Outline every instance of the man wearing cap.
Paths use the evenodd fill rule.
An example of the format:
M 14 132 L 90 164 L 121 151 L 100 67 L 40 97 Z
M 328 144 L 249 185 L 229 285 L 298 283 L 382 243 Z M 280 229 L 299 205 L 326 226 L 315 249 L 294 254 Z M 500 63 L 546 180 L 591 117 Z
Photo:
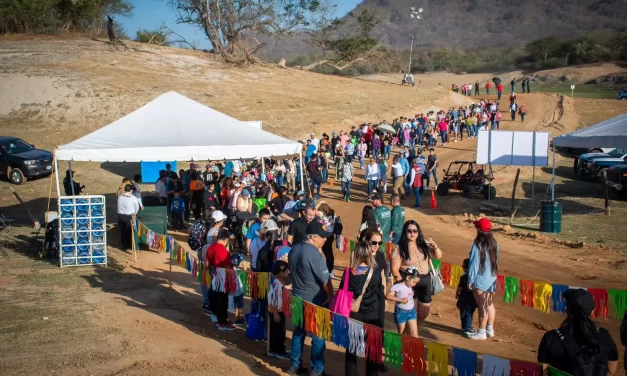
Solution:
M 311 203 L 303 202 L 302 203 L 299 209 L 300 214 L 299 218 L 291 222 L 288 231 L 288 241 L 292 244 L 298 244 L 306 240 L 306 230 L 309 223 L 316 219 L 316 211 L 314 206 Z
M 391 213 L 389 209 L 382 203 L 383 199 L 383 195 L 380 193 L 376 193 L 373 197 L 372 203 L 375 208 L 374 211 L 375 216 L 381 227 L 382 233 L 382 242 L 390 242 L 391 222 Z
M 132 216 L 138 213 L 140 205 L 138 199 L 132 195 L 132 184 L 126 184 L 124 188 L 124 193 L 119 196 L 117 200 L 118 226 L 120 232 L 121 246 L 121 250 L 129 250 L 132 246 L 132 233 L 131 228 Z
M 317 152 L 318 151 L 320 150 L 320 140 L 316 137 L 314 133 L 311 133 L 309 141 L 311 142 L 311 146 L 312 144 Z
M 311 140 L 307 140 L 307 143 L 305 147 L 305 162 L 308 163 L 311 159 L 314 153 L 315 151 L 316 153 L 317 148 L 313 146 Z
M 618 352 L 616 344 L 607 330 L 598 326 L 590 317 L 595 308 L 595 300 L 590 292 L 581 288 L 573 288 L 565 291 L 562 296 L 566 304 L 566 319 L 561 325 L 559 329 L 549 331 L 543 336 L 538 349 L 538 362 L 544 363 L 569 374 L 580 376 L 598 376 L 615 375 L 618 363 Z
M 292 295 L 319 306 L 327 307 L 333 295 L 333 287 L 331 281 L 331 275 L 327 268 L 325 259 L 321 252 L 322 247 L 331 233 L 326 231 L 321 221 L 316 218 L 310 222 L 306 229 L 306 240 L 294 245 L 288 256 L 288 262 L 292 278 Z M 294 328 L 292 337 L 291 364 L 287 371 L 288 375 L 297 375 L 302 369 L 302 356 L 306 334 L 304 327 Z M 310 363 L 311 367 L 310 376 L 318 376 L 324 374 L 324 363 L 325 339 L 312 335 Z

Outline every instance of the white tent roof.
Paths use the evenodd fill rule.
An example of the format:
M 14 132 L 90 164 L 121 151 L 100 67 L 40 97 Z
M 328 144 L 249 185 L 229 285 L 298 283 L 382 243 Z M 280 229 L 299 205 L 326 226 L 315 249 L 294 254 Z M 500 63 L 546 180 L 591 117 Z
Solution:
M 235 159 L 250 159 L 260 157 L 299 155 L 303 145 L 253 127 L 190 99 L 176 92 L 171 91 L 160 96 L 133 112 L 96 131 L 70 143 L 56 148 L 55 153 L 57 160 L 130 162 L 147 161 L 191 161 Z
M 614 118 L 606 120 L 595 125 L 553 138 L 553 142 L 555 146 L 588 148 L 627 148 L 627 113 Z

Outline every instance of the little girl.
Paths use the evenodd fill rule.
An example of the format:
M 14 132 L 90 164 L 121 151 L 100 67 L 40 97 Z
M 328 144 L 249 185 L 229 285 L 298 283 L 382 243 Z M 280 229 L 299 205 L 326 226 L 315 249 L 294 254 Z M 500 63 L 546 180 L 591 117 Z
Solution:
M 409 334 L 414 337 L 418 338 L 417 315 L 414 305 L 413 289 L 420 280 L 420 275 L 419 270 L 411 266 L 406 269 L 403 281 L 392 286 L 386 297 L 387 300 L 396 302 L 394 314 L 394 320 L 398 330 L 398 333 L 403 334 L 405 330 L 406 324 L 409 326 Z

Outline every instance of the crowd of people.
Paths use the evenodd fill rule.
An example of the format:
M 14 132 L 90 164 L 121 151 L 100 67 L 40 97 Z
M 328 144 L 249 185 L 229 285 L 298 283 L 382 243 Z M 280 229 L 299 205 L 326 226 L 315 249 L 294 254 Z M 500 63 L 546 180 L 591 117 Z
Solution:
M 340 290 L 346 286 L 359 301 L 350 318 L 384 328 L 388 304 L 394 304 L 393 319 L 399 333 L 418 337 L 422 325 L 429 316 L 438 278 L 432 260 L 440 260 L 444 254 L 435 241 L 425 235 L 418 222 L 407 219 L 403 200 L 413 192 L 416 207 L 420 207 L 420 194 L 431 187 L 431 177 L 437 186 L 438 146 L 463 138 L 464 129 L 469 138 L 476 137 L 478 129 L 499 129 L 498 101 L 482 100 L 470 106 L 396 119 L 390 123 L 368 124 L 317 138 L 315 134 L 303 143 L 303 172 L 298 158 L 280 160 L 209 162 L 204 171 L 195 163 L 177 173 L 167 165 L 155 186 L 156 198 L 141 197 L 138 182 L 128 179 L 121 185 L 118 209 L 121 223 L 127 224 L 129 212 L 136 214 L 147 201 L 167 207 L 171 224 L 176 229 L 188 228 L 190 246 L 214 271 L 220 267 L 272 273 L 274 277 L 267 298 L 255 301 L 255 307 L 268 326 L 269 356 L 289 361 L 288 374 L 296 375 L 305 371 L 302 357 L 306 335 L 311 335 L 310 375 L 324 375 L 325 341 L 298 328 L 294 328 L 290 352 L 285 343 L 285 321 L 276 292 L 289 287 L 293 295 L 327 308 L 335 295 L 332 279 L 339 279 Z M 463 264 L 464 270 L 456 295 L 460 318 L 460 334 L 472 340 L 484 340 L 495 336 L 496 309 L 493 303 L 498 270 L 499 250 L 489 219 L 475 220 L 476 237 Z M 612 374 L 618 358 L 616 346 L 606 330 L 597 328 L 590 318 L 590 298 L 582 290 L 564 295 L 568 306 L 567 319 L 559 330 L 547 332 L 540 345 L 538 360 L 572 373 L 573 357 L 585 355 Z M 343 224 L 331 206 L 321 198 L 320 186 L 338 180 L 345 201 L 351 201 L 351 186 L 358 169 L 363 170 L 369 204 L 363 207 L 361 223 L 347 270 L 336 276 L 334 251 L 343 235 Z M 240 284 L 232 295 L 201 285 L 202 307 L 221 330 L 234 330 L 237 325 L 245 325 L 243 290 Z M 358 375 L 357 357 L 347 350 L 345 362 L 345 375 Z M 375 375 L 387 369 L 366 359 L 366 375 Z M 586 354 L 567 352 L 572 343 L 585 344 Z M 395 245 L 388 260 L 380 248 L 389 241 Z M 233 234 L 239 230 L 245 238 L 240 247 L 233 243 Z M 393 187 L 388 202 L 383 198 L 388 190 L 388 179 Z M 478 310 L 478 325 L 474 327 L 474 312 Z

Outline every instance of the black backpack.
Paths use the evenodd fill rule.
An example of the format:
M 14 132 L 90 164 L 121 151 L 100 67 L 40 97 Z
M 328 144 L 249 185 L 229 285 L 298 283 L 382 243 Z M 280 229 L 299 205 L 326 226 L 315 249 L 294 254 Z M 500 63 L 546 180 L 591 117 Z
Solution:
M 585 346 L 579 346 L 572 337 L 572 336 L 557 329 L 556 332 L 561 342 L 571 368 L 568 372 L 575 376 L 606 376 L 608 373 L 608 359 L 606 354 L 601 351 L 592 354 L 588 354 Z M 599 330 L 597 327 L 597 333 Z

